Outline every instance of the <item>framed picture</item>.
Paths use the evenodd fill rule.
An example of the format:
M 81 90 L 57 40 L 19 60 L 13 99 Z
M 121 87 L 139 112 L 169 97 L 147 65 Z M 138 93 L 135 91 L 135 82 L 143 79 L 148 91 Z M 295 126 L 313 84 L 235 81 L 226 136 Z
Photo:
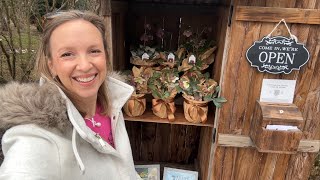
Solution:
M 181 180 L 179 179 L 188 180 L 198 180 L 198 172 L 194 171 L 185 170 L 173 168 L 164 167 L 163 180 Z
M 137 172 L 143 180 L 160 180 L 160 165 L 158 164 L 155 164 L 151 165 L 135 165 L 135 168 Z

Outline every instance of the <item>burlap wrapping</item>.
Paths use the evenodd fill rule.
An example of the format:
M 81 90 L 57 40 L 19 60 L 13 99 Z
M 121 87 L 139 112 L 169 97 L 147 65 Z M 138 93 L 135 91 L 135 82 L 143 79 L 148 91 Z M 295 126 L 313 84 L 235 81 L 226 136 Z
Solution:
M 176 108 L 174 103 L 174 99 L 167 100 L 157 99 L 152 99 L 152 107 L 153 113 L 157 116 L 161 118 L 168 118 L 169 121 L 174 121 L 175 117 L 174 118 L 174 114 L 176 110 Z
M 184 113 L 185 117 L 189 122 L 196 123 L 203 123 L 207 121 L 208 107 L 208 101 L 198 101 L 189 99 L 185 96 L 183 94 L 183 96 L 185 99 L 183 105 L 184 109 Z
M 145 94 L 133 94 L 130 98 L 126 103 L 123 108 L 125 113 L 129 116 L 131 117 L 140 116 L 145 112 L 146 108 L 146 103 Z
M 130 63 L 135 65 L 142 66 L 148 66 L 150 67 L 155 65 L 157 63 L 151 60 L 143 60 L 139 57 L 130 57 Z M 157 57 L 156 59 L 158 59 Z

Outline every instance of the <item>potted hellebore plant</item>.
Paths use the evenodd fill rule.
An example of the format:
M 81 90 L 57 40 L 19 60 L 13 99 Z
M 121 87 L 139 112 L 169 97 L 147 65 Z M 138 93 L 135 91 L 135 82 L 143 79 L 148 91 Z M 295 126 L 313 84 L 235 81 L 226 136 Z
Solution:
M 222 103 L 226 102 L 226 99 L 222 97 L 217 97 L 218 93 L 220 89 L 216 81 L 210 78 L 208 73 L 202 74 L 198 71 L 188 71 L 180 78 L 179 83 L 179 92 L 183 92 L 184 101 L 183 105 L 185 118 L 190 122 L 195 123 L 205 122 L 207 120 L 208 108 L 208 103 L 212 101 L 216 107 L 220 108 Z
M 182 61 L 181 65 L 178 67 L 179 71 L 185 71 L 192 70 L 190 71 L 199 70 L 203 70 L 209 67 L 209 65 L 213 63 L 214 61 L 214 51 L 216 50 L 216 46 L 213 46 L 213 41 L 208 40 L 207 35 L 207 33 L 211 32 L 211 28 L 203 28 L 203 30 L 199 33 L 195 33 L 190 29 L 186 29 L 183 33 L 184 41 L 185 42 L 181 44 L 180 48 L 183 48 L 186 52 L 186 56 L 185 57 Z
M 151 92 L 147 85 L 148 79 L 152 76 L 153 72 L 152 68 L 150 67 L 142 67 L 138 68 L 134 66 L 132 70 L 126 77 L 126 81 L 131 85 L 135 87 L 135 91 L 134 92 L 126 103 L 123 108 L 125 113 L 129 116 L 133 117 L 142 115 L 145 111 L 146 107 L 146 103 L 145 94 L 147 94 Z
M 130 50 L 132 57 L 131 55 L 130 61 L 132 64 L 140 66 L 154 66 L 157 62 L 157 61 L 160 57 L 160 55 L 156 50 L 155 48 L 152 48 L 148 46 L 139 45 L 139 47 L 137 48 L 131 48 L 131 50 Z
M 175 120 L 174 119 L 174 114 L 176 110 L 176 108 L 174 102 L 175 95 L 176 97 L 178 84 L 179 76 L 178 72 L 176 68 L 165 68 L 160 71 L 155 71 L 152 76 L 149 80 L 148 82 L 148 86 L 151 90 L 152 95 L 154 99 L 152 101 L 152 107 L 153 113 L 157 116 L 161 118 L 167 118 L 171 121 Z
M 160 57 L 160 55 L 156 50 L 156 49 L 149 46 L 152 45 L 153 37 L 153 36 L 151 32 L 151 25 L 145 22 L 144 27 L 144 33 L 141 35 L 140 40 L 143 44 L 144 45 L 141 44 L 137 46 L 131 46 L 130 49 L 131 55 L 130 62 L 135 65 L 142 66 L 151 66 L 155 65 L 157 61 Z

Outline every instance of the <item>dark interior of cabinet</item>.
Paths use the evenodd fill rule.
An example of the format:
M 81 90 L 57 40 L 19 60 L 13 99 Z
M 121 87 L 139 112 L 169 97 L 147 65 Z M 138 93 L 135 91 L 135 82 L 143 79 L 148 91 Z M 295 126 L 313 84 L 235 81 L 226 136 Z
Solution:
M 167 1 L 160 0 L 156 1 L 117 1 L 113 2 L 113 16 L 112 20 L 113 28 L 113 49 L 114 57 L 113 66 L 115 70 L 124 70 L 131 69 L 133 65 L 130 62 L 130 45 L 135 44 L 141 44 L 140 38 L 144 31 L 144 23 L 150 24 L 153 31 L 154 40 L 152 44 L 147 44 L 152 46 L 156 44 L 161 44 L 161 39 L 156 37 L 155 30 L 162 27 L 166 32 L 170 32 L 170 36 L 165 37 L 163 45 L 165 50 L 176 50 L 178 46 L 178 38 L 180 33 L 180 41 L 183 41 L 183 31 L 190 26 L 193 32 L 199 32 L 206 28 L 211 28 L 211 32 L 208 33 L 208 38 L 214 40 L 217 47 L 215 61 L 207 70 L 215 80 L 219 82 L 221 73 L 222 59 L 226 29 L 229 21 L 228 17 L 230 6 L 226 1 L 213 0 L 209 1 Z M 156 123 L 133 121 L 126 121 L 126 125 L 131 144 L 132 149 L 135 162 L 139 164 L 158 164 L 185 169 L 198 170 L 200 176 L 207 173 L 207 169 L 210 163 L 209 158 L 211 149 L 210 145 L 213 139 L 213 128 L 190 125 L 181 125 Z M 210 107 L 210 111 L 214 111 L 214 107 Z

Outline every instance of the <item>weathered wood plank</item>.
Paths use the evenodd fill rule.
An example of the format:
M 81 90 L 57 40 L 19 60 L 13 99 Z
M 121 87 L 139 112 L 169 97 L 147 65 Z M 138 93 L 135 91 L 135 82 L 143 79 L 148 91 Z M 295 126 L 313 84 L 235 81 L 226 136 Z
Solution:
M 286 8 L 266 7 L 262 7 L 242 6 L 238 6 L 236 12 L 236 20 L 241 21 L 249 21 L 270 22 L 278 22 L 282 19 L 285 19 L 287 23 L 292 23 L 313 24 L 320 24 L 320 10 L 316 9 L 308 9 L 290 8 Z
M 276 168 L 275 168 L 273 176 L 274 180 L 281 180 L 285 179 L 286 174 L 288 167 L 289 163 L 288 165 L 289 158 L 290 160 L 290 155 L 281 154 L 278 156 L 277 165 L 276 163 Z
M 314 103 L 318 98 L 319 81 L 311 79 L 320 76 L 314 75 L 315 69 L 315 65 L 319 62 L 316 50 L 317 46 L 316 43 L 319 42 L 319 34 L 314 34 L 311 29 L 319 26 L 297 23 L 299 24 L 288 24 L 291 32 L 295 34 L 301 42 L 306 43 L 307 48 L 311 47 L 310 55 L 316 56 L 315 61 L 311 61 L 299 71 L 295 71 L 289 75 L 272 75 L 264 73 L 256 73 L 256 71 L 239 71 L 238 62 L 240 58 L 236 45 L 231 45 L 228 55 L 229 57 L 225 67 L 223 77 L 221 82 L 229 85 L 222 85 L 222 92 L 227 91 L 224 96 L 229 100 L 228 102 L 235 106 L 240 104 L 246 108 L 244 110 L 234 109 L 224 106 L 219 113 L 218 132 L 247 135 L 250 131 L 251 118 L 253 111 L 254 101 L 260 96 L 261 83 L 263 78 L 288 79 L 292 79 L 297 80 L 297 85 L 295 103 L 302 111 L 306 124 L 310 128 L 304 130 L 305 136 L 310 133 L 312 137 L 307 139 L 319 139 L 319 127 L 317 118 L 320 114 L 316 113 L 319 106 Z M 224 167 L 231 168 L 235 167 L 232 178 L 246 176 L 242 174 L 248 171 L 251 173 L 246 179 L 257 179 L 261 178 L 263 174 L 274 179 L 285 179 L 296 179 L 302 177 L 307 178 L 311 162 L 310 160 L 312 155 L 308 153 L 298 153 L 295 155 L 281 155 L 271 161 L 273 157 L 267 154 L 263 156 L 262 160 L 258 161 L 259 156 L 253 157 L 258 159 L 247 161 L 244 159 L 249 159 L 254 156 L 255 149 L 250 148 L 238 150 L 237 155 L 232 157 L 236 158 L 236 165 Z M 260 5 L 254 5 L 254 1 L 249 0 L 234 1 L 244 6 L 265 6 L 271 8 L 292 8 L 315 9 L 319 11 L 319 7 L 320 2 L 316 0 L 306 1 L 295 0 L 275 1 L 260 1 Z M 230 34 L 232 43 L 237 43 L 238 46 L 244 46 L 245 41 L 250 41 L 246 35 L 241 34 L 242 32 L 249 33 L 247 29 L 239 29 L 239 23 L 246 25 L 246 21 L 232 21 L 232 27 L 233 31 Z M 261 26 L 258 31 L 259 37 L 254 40 L 257 40 L 270 33 L 275 25 L 281 18 L 270 22 L 262 20 L 259 22 L 252 22 Z M 221 148 L 217 147 L 221 150 L 213 156 L 223 162 L 227 160 L 226 155 L 228 148 Z M 289 35 L 283 24 L 282 23 L 272 35 Z M 235 81 L 247 84 L 250 93 L 243 91 L 234 90 L 243 86 L 237 85 Z M 234 74 L 235 71 L 246 73 L 254 73 L 244 82 L 241 78 L 247 76 L 240 73 Z M 250 100 L 243 104 L 238 102 L 244 102 L 236 98 L 246 98 Z M 215 173 L 223 174 L 219 169 L 214 168 Z M 229 96 L 229 92 L 242 92 L 236 94 Z M 245 37 L 241 41 L 241 38 L 233 37 L 233 35 Z M 221 176 L 211 176 L 219 180 Z M 311 85 L 312 81 L 316 81 L 315 86 Z M 274 167 L 273 172 L 267 165 Z M 285 22 L 292 23 L 287 18 Z M 311 92 L 311 86 L 316 87 Z M 303 147 L 301 151 L 309 150 Z M 236 19 L 238 15 L 237 12 L 234 14 Z M 257 175 L 257 171 L 259 175 L 255 177 L 251 174 Z M 309 107 L 303 107 L 308 103 Z M 228 159 L 228 161 L 235 161 L 232 159 Z M 309 94 L 310 99 L 306 100 Z M 307 114 L 310 118 L 305 118 Z M 259 167 L 259 163 L 264 165 Z M 294 162 L 299 161 L 298 165 Z M 240 52 L 245 54 L 245 51 Z
M 223 168 L 221 168 L 221 164 L 223 164 L 225 153 L 225 149 L 227 148 L 215 146 L 214 149 L 215 147 L 214 154 L 214 160 L 213 164 L 214 163 L 212 171 L 209 177 L 210 177 L 210 180 L 219 179 L 221 179 L 223 170 Z M 216 165 L 219 164 L 220 166 Z
M 243 147 L 241 148 L 255 147 L 255 146 L 250 137 L 245 135 L 241 135 L 225 134 L 218 134 L 218 146 L 229 147 Z M 302 139 L 299 144 L 298 150 L 296 151 L 301 152 L 309 152 L 314 153 L 319 151 L 320 149 L 320 140 L 308 140 Z
M 277 159 L 278 161 L 279 154 L 269 154 L 267 155 L 265 161 L 266 159 L 265 163 L 262 164 L 261 168 L 259 173 L 261 177 L 263 177 L 264 180 L 271 180 L 273 179 L 273 175 L 275 170 Z
M 240 135 L 224 134 L 218 134 L 218 146 L 231 147 L 241 147 L 245 148 L 250 147 L 254 147 L 254 144 L 249 136 L 244 135 Z
M 202 130 L 201 131 L 199 144 L 198 157 L 197 157 L 199 164 L 199 174 L 201 175 L 201 179 L 204 180 L 209 180 L 208 174 L 209 176 L 209 171 L 211 171 L 211 157 L 213 156 L 212 152 L 213 144 L 212 140 L 213 136 L 213 128 L 208 127 L 204 127 L 200 129 Z
M 156 124 L 154 123 L 142 123 L 141 126 L 141 145 L 140 149 L 141 153 L 141 161 L 153 161 L 154 157 L 154 148 L 153 148 L 156 136 Z
M 157 160 L 156 158 L 155 162 L 169 162 L 170 154 L 169 147 L 170 149 L 170 133 L 171 135 L 170 129 L 170 125 L 168 124 L 157 124 L 156 133 L 155 149 L 154 149 Z
M 238 155 L 235 164 L 235 177 L 237 177 L 237 180 L 253 180 L 260 179 L 261 177 L 259 174 L 260 165 L 261 166 L 263 166 L 263 153 L 260 153 L 253 148 L 239 148 L 238 151 Z M 249 165 L 250 163 L 250 167 Z
M 139 122 L 135 122 L 125 121 L 127 131 L 131 146 L 133 157 L 134 161 L 141 161 L 141 127 L 141 123 Z

